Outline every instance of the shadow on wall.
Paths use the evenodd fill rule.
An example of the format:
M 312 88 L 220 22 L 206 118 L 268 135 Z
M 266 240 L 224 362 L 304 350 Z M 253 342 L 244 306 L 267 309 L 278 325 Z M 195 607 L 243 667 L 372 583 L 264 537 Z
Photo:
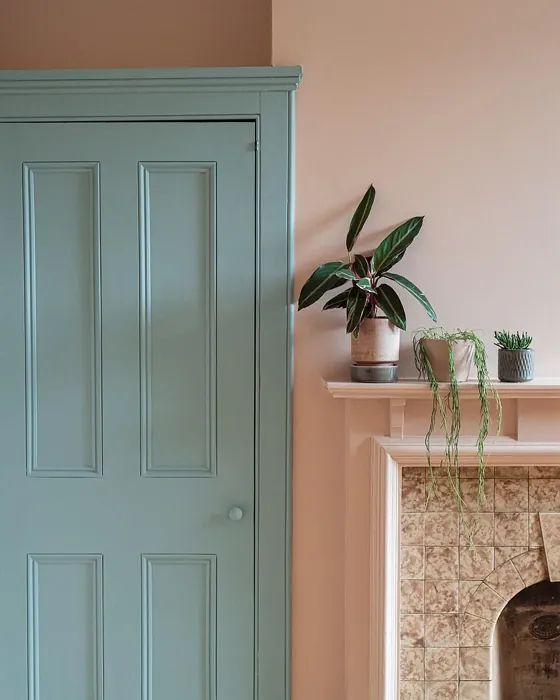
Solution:
M 509 601 L 499 617 L 494 634 L 493 657 L 494 676 L 491 696 L 492 700 L 558 700 L 560 694 L 560 582 L 543 581 L 524 589 Z

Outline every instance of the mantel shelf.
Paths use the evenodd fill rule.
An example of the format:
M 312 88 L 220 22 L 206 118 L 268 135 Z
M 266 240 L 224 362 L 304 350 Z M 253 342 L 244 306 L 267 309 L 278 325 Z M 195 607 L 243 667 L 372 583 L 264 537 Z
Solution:
M 414 380 L 400 380 L 393 383 L 364 383 L 344 381 L 325 381 L 326 388 L 335 399 L 366 399 L 375 400 L 382 399 L 397 400 L 430 399 L 431 391 L 428 382 Z M 501 399 L 560 399 L 560 377 L 552 378 L 537 378 L 532 381 L 524 383 L 505 383 L 494 381 Z M 475 380 L 459 384 L 461 398 L 467 399 L 476 399 L 478 395 L 478 387 Z M 445 392 L 448 388 L 449 384 L 441 384 L 441 390 Z

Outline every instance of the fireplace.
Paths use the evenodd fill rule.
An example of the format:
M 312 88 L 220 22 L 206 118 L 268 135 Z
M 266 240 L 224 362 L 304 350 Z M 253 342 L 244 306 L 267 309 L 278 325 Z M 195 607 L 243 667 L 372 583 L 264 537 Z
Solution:
M 423 434 L 429 414 L 429 394 L 424 384 L 410 381 L 387 385 L 360 385 L 344 382 L 329 382 L 326 387 L 335 398 L 344 400 L 346 507 L 345 559 L 345 636 L 346 700 L 516 700 L 507 683 L 518 676 L 523 698 L 548 700 L 547 690 L 560 666 L 560 601 L 558 589 L 560 570 L 560 383 L 544 381 L 500 387 L 504 413 L 504 434 L 487 442 L 486 502 L 480 513 L 476 512 L 477 460 L 475 441 L 476 405 L 467 402 L 476 396 L 476 386 L 468 384 L 462 387 L 465 438 L 461 442 L 461 476 L 467 519 L 475 524 L 472 543 L 467 540 L 445 474 L 438 473 L 434 498 L 426 500 L 428 478 Z M 444 445 L 435 438 L 433 445 L 434 464 L 443 453 Z

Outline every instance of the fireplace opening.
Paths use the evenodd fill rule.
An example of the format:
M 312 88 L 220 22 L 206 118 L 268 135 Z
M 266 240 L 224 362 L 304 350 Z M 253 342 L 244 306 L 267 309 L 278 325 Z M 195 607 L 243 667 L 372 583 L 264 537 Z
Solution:
M 503 610 L 496 624 L 492 654 L 493 667 L 492 700 L 558 700 L 560 696 L 560 582 L 542 581 L 524 589 L 509 601 Z

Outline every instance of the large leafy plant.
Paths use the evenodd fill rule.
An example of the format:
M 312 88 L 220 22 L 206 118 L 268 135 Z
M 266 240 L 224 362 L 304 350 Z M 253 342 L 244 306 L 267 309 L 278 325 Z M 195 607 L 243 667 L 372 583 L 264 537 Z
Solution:
M 347 317 L 346 332 L 357 334 L 363 320 L 377 316 L 379 311 L 401 329 L 406 330 L 406 315 L 399 295 L 387 281 L 402 287 L 418 300 L 433 321 L 437 321 L 434 309 L 422 291 L 404 276 L 390 271 L 402 258 L 408 247 L 419 233 L 423 222 L 423 217 L 417 216 L 406 221 L 395 229 L 381 242 L 372 255 L 352 253 L 354 246 L 370 214 L 377 193 L 371 184 L 353 215 L 346 238 L 347 261 L 330 261 L 319 266 L 306 281 L 300 293 L 298 306 L 300 310 L 317 302 L 325 293 L 345 285 L 347 289 L 338 293 L 324 304 L 323 309 L 345 308 Z

